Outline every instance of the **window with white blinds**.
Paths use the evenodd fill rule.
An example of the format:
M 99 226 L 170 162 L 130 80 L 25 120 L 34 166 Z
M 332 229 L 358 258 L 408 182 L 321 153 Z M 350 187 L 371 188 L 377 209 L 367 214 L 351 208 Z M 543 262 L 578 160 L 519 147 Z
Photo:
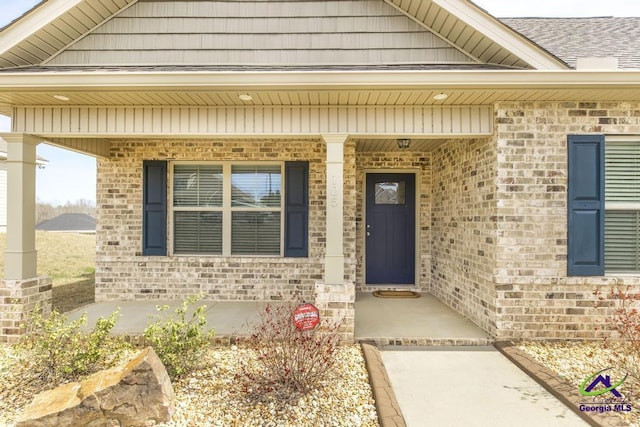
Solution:
M 635 272 L 640 271 L 640 140 L 636 141 L 627 140 L 623 141 L 613 141 L 607 140 L 605 146 L 605 270 L 611 272 Z
M 229 163 L 211 164 L 175 163 L 173 167 L 173 253 L 179 254 L 258 255 L 281 255 L 282 237 L 282 164 L 233 164 Z
M 279 254 L 281 238 L 281 189 L 282 185 L 281 180 L 282 173 L 280 165 L 231 165 L 231 207 L 232 211 L 231 254 Z

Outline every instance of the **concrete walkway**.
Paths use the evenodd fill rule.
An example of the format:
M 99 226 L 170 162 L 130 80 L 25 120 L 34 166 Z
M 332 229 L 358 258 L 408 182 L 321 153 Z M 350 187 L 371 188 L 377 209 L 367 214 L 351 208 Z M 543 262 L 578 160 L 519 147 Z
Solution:
M 477 347 L 384 348 L 381 352 L 386 370 L 406 423 L 408 427 L 438 426 L 455 427 L 504 427 L 540 427 L 568 427 L 589 425 L 519 369 L 493 347 L 475 346 Z

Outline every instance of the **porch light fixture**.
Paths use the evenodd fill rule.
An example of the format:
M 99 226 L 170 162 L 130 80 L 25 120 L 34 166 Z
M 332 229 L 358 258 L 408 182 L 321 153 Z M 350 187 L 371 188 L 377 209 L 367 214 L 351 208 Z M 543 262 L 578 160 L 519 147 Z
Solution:
M 241 94 L 237 96 L 239 99 L 246 102 L 251 101 L 253 100 L 252 96 L 248 94 Z
M 403 149 L 408 149 L 410 145 L 410 140 L 408 139 L 397 139 L 397 142 L 398 148 Z
M 434 100 L 439 101 L 444 100 L 448 98 L 448 95 L 442 92 L 441 93 L 434 95 L 433 98 Z
M 66 96 L 57 94 L 52 96 L 54 98 L 61 101 L 70 101 L 70 98 Z

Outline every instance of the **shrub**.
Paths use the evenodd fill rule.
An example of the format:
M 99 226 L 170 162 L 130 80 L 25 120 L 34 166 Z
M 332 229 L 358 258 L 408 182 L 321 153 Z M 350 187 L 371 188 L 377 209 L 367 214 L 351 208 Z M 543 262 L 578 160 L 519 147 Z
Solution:
M 206 331 L 207 320 L 205 316 L 206 306 L 202 305 L 198 307 L 188 316 L 191 306 L 201 299 L 199 295 L 189 297 L 183 301 L 182 305 L 176 309 L 174 315 L 170 315 L 165 318 L 158 314 L 154 315 L 144 331 L 144 337 L 150 343 L 165 366 L 171 378 L 176 378 L 196 368 L 204 350 L 209 343 L 210 339 L 214 334 L 214 330 Z M 159 313 L 168 311 L 169 307 L 165 305 L 156 307 Z
M 272 399 L 279 403 L 289 403 L 297 401 L 298 397 L 323 386 L 332 376 L 336 362 L 336 351 L 340 338 L 338 332 L 341 323 L 322 322 L 320 326 L 314 330 L 302 331 L 296 328 L 293 323 L 292 314 L 297 304 L 267 305 L 261 314 L 252 334 L 242 342 L 256 355 L 243 363 L 237 378 L 242 384 L 244 390 L 252 399 L 263 400 Z
M 29 330 L 21 342 L 20 347 L 27 352 L 32 368 L 42 380 L 55 383 L 74 380 L 81 376 L 93 373 L 112 366 L 117 362 L 128 346 L 122 339 L 109 335 L 119 317 L 119 308 L 106 318 L 100 317 L 91 331 L 87 332 L 82 330 L 87 323 L 87 315 L 86 311 L 78 320 L 71 321 L 64 315 L 55 310 L 48 317 L 44 317 L 40 309 L 36 309 L 32 315 Z
M 605 344 L 613 351 L 616 361 L 624 363 L 628 372 L 640 378 L 640 292 L 632 293 L 630 286 L 625 289 L 621 289 L 611 290 L 606 297 L 601 296 L 597 290 L 594 294 L 598 297 L 601 306 L 605 300 L 614 301 L 613 315 L 605 318 L 604 322 L 605 328 L 614 332 L 619 339 L 615 343 L 611 343 L 611 337 L 605 337 Z

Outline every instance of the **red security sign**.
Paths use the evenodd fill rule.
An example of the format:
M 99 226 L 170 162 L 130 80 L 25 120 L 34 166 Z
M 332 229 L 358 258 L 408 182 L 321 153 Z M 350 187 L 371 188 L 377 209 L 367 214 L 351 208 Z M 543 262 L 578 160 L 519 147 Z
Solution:
M 297 328 L 303 331 L 314 329 L 320 322 L 319 317 L 319 311 L 313 304 L 305 303 L 300 305 L 294 310 L 293 315 L 293 322 Z

